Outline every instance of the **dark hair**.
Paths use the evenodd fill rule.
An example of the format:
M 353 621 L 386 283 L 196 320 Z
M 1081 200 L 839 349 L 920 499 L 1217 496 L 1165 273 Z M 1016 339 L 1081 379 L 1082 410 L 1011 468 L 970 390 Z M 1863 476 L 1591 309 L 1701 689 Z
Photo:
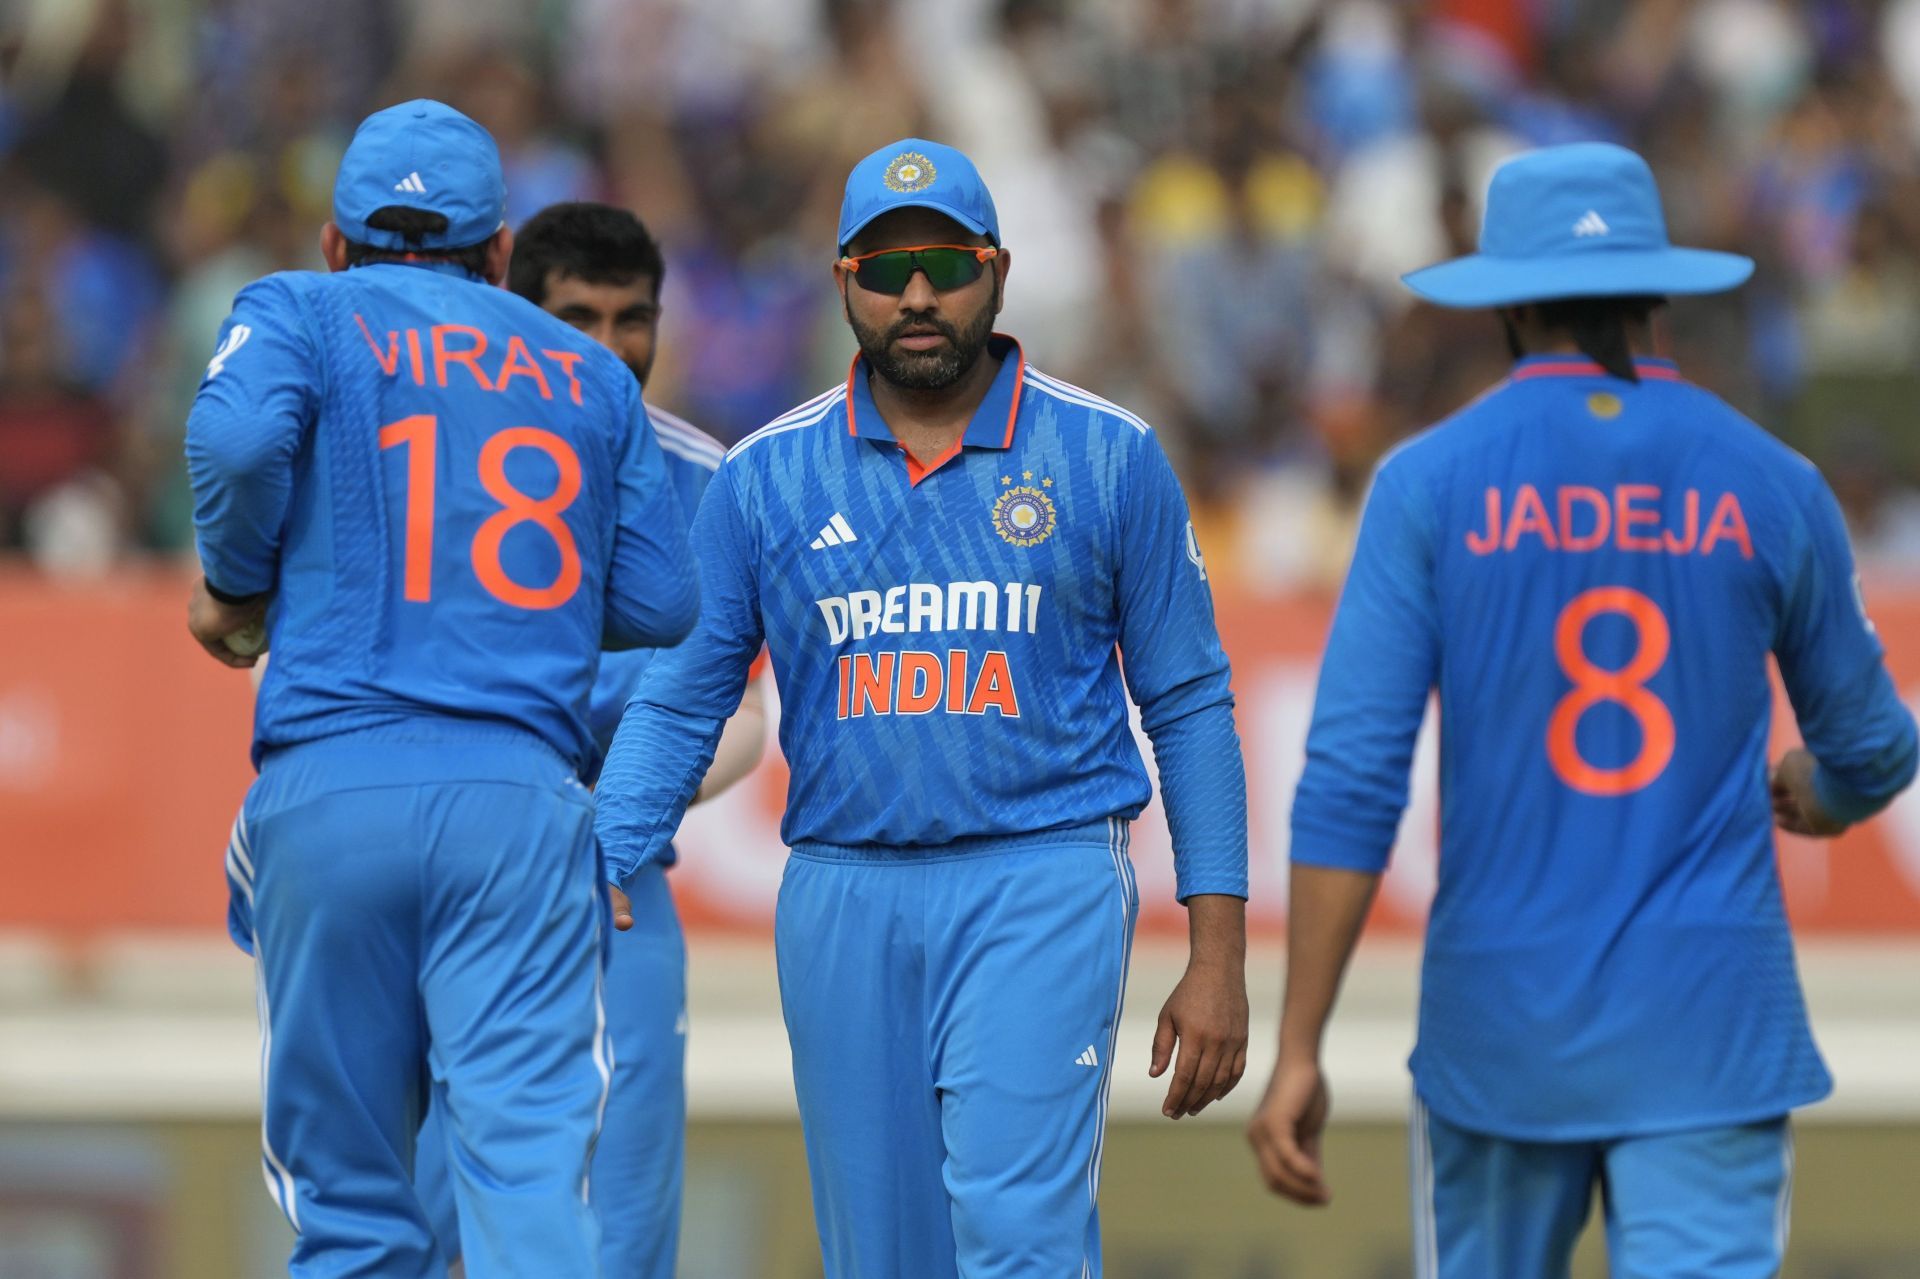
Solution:
M 508 273 L 508 288 L 535 304 L 544 303 L 549 275 L 554 272 L 590 283 L 624 285 L 651 276 L 656 300 L 666 271 L 660 247 L 641 221 L 628 210 L 605 204 L 589 202 L 567 202 L 549 206 L 530 218 L 518 231 Z
M 1548 327 L 1567 331 L 1581 352 L 1612 376 L 1631 382 L 1639 382 L 1628 339 L 1628 325 L 1644 323 L 1655 308 L 1664 304 L 1665 299 L 1658 296 L 1630 296 L 1559 299 L 1536 303 L 1542 324 Z
M 484 274 L 489 239 L 476 244 L 449 248 L 424 249 L 420 247 L 428 236 L 445 232 L 450 224 L 448 218 L 439 212 L 406 206 L 385 206 L 367 215 L 366 224 L 371 228 L 400 234 L 408 247 L 400 249 L 385 248 L 348 240 L 346 244 L 346 260 L 349 268 L 373 263 L 430 261 L 455 263 L 477 277 Z

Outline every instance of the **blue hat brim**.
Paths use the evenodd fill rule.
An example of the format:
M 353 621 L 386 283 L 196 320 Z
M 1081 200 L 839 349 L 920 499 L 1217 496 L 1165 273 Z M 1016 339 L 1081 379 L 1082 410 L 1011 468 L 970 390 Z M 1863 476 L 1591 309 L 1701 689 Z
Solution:
M 843 250 L 868 226 L 881 217 L 898 209 L 914 207 L 931 209 L 948 217 L 975 234 L 994 235 L 988 226 L 953 205 L 934 198 L 914 198 L 910 197 L 889 202 L 849 228 L 843 228 L 838 243 Z
M 1712 294 L 1736 288 L 1753 274 L 1755 263 L 1745 256 L 1709 250 L 1669 247 L 1588 252 L 1548 258 L 1503 258 L 1475 254 L 1412 272 L 1401 278 L 1408 288 L 1427 301 L 1450 308 L 1490 308 L 1563 298 L 1686 295 Z

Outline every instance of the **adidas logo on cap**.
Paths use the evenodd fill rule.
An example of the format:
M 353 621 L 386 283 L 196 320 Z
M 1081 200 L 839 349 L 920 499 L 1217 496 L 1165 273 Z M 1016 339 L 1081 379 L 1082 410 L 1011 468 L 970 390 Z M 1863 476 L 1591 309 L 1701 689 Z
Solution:
M 1573 225 L 1573 234 L 1577 237 L 1604 236 L 1610 234 L 1610 227 L 1597 211 L 1591 209 Z

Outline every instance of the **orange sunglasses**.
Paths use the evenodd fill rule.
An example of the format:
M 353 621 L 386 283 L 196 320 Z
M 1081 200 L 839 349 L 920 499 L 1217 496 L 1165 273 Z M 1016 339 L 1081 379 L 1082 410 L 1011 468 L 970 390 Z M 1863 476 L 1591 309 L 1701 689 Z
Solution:
M 916 272 L 924 272 L 935 291 L 945 291 L 961 287 L 978 279 L 989 261 L 998 255 L 999 249 L 993 246 L 925 245 L 882 250 L 839 258 L 839 264 L 851 273 L 855 282 L 867 291 L 891 295 L 902 294 Z

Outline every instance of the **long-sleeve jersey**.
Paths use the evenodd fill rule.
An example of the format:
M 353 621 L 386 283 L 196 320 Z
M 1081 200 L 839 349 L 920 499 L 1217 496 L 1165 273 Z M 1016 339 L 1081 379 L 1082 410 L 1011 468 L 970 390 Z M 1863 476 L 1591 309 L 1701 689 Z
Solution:
M 1771 654 L 1776 658 L 1828 807 L 1851 818 L 1874 811 L 1910 781 L 1916 764 L 1915 724 L 1893 689 L 1859 592 L 1839 509 L 1817 470 L 1663 361 L 1640 361 L 1640 383 L 1611 378 L 1581 358 L 1522 360 L 1508 383 L 1392 455 L 1378 470 L 1327 650 L 1293 820 L 1294 862 L 1372 872 L 1385 866 L 1406 795 L 1408 764 L 1431 689 L 1439 691 L 1442 798 L 1440 874 L 1428 930 L 1414 1076 L 1432 1111 L 1463 1127 L 1524 1140 L 1581 1140 L 1768 1118 L 1824 1096 L 1831 1084 L 1810 1035 L 1776 870 L 1767 784 Z
M 792 773 L 782 835 L 792 848 L 880 845 L 937 850 L 966 837 L 1042 834 L 1141 811 L 1151 790 L 1127 721 L 1130 692 L 1157 755 L 1182 895 L 1247 892 L 1244 773 L 1232 719 L 1228 664 L 1219 643 L 1206 576 L 1180 488 L 1150 429 L 1132 414 L 1031 368 L 1010 338 L 992 344 L 1002 367 L 957 447 L 929 468 L 904 452 L 881 417 L 858 359 L 847 381 L 741 441 L 729 454 L 703 501 L 693 534 L 706 608 L 692 637 L 651 664 L 621 726 L 599 786 L 599 831 L 615 875 L 662 855 L 764 640 L 783 704 L 779 738 Z
M 697 583 L 679 503 L 631 373 L 605 349 L 526 301 L 446 265 L 381 264 L 331 274 L 273 274 L 240 292 L 189 417 L 187 449 L 200 554 L 209 585 L 232 596 L 274 592 L 268 620 L 273 659 L 256 702 L 255 759 L 273 748 L 361 729 L 504 726 L 540 737 L 579 769 L 594 755 L 586 716 L 599 649 L 674 643 L 688 632 L 698 613 Z
M 689 529 L 706 489 L 725 454 L 725 447 L 716 439 L 682 419 L 651 404 L 644 406 L 660 447 L 670 483 Z M 626 706 L 646 669 L 660 649 L 641 647 L 603 654 L 590 698 L 589 726 L 597 751 L 588 773 L 589 779 L 598 772 Z

